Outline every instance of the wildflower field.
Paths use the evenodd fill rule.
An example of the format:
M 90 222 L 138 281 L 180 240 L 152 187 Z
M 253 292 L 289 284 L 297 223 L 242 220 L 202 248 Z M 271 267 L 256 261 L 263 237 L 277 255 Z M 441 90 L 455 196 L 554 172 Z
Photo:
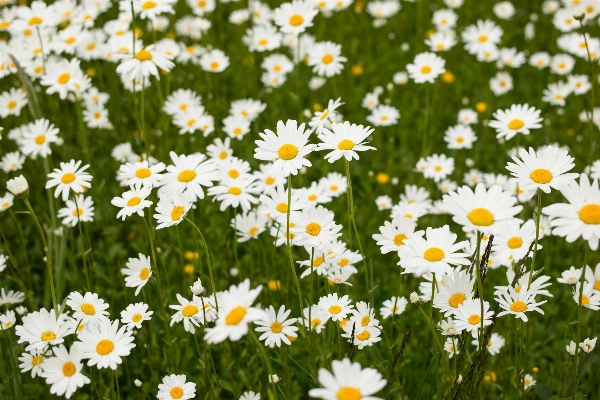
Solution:
M 600 65 L 600 0 L 302 0 L 262 2 L 258 0 L 0 0 L 0 399 L 322 399 L 327 400 L 436 399 L 598 399 L 599 360 L 596 342 L 600 329 L 600 107 L 596 108 Z

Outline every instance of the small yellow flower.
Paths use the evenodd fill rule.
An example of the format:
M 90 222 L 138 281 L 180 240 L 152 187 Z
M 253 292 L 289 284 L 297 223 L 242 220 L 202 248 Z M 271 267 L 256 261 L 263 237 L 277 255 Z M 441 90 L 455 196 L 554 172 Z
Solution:
M 184 273 L 190 275 L 192 275 L 194 272 L 194 266 L 191 264 L 186 264 L 184 268 Z
M 323 111 L 323 107 L 320 103 L 316 103 L 313 105 L 313 109 L 315 112 L 319 111 Z
M 268 283 L 268 288 L 272 291 L 279 291 L 281 288 L 281 282 L 278 280 L 270 280 Z
M 376 181 L 380 184 L 385 184 L 389 182 L 390 178 L 388 174 L 383 172 L 378 172 L 376 176 Z
M 475 106 L 476 110 L 480 113 L 484 113 L 487 109 L 487 104 L 484 102 L 477 102 Z
M 364 72 L 364 68 L 362 65 L 358 64 L 352 67 L 351 71 L 354 76 L 359 76 L 363 74 Z
M 447 71 L 443 73 L 441 77 L 443 82 L 448 83 L 453 83 L 455 80 L 455 76 L 452 72 L 448 71 Z

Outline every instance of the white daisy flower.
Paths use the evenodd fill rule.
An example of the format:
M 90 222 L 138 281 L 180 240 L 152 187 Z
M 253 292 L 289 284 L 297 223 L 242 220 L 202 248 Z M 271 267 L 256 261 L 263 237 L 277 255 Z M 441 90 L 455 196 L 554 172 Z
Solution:
M 481 304 L 480 299 L 469 299 L 460 304 L 455 314 L 455 323 L 458 330 L 465 330 L 469 332 L 475 331 L 482 326 L 484 327 L 490 325 L 492 322 L 493 311 L 489 311 L 489 304 L 487 301 L 483 301 L 483 311 Z
M 72 317 L 76 320 L 85 323 L 92 323 L 97 324 L 108 318 L 108 310 L 109 305 L 95 293 L 87 292 L 83 296 L 78 292 L 75 291 L 70 293 L 67 297 L 66 303 L 73 311 Z
M 418 84 L 427 82 L 432 84 L 438 76 L 445 72 L 445 60 L 434 53 L 429 52 L 425 52 L 417 55 L 412 63 L 407 65 L 406 68 L 410 78 L 414 80 Z
M 121 268 L 121 272 L 125 277 L 125 287 L 136 287 L 135 295 L 137 296 L 152 274 L 151 261 L 150 257 L 139 253 L 138 258 L 129 258 L 125 268 Z
M 508 140 L 520 133 L 526 135 L 530 135 L 530 130 L 543 127 L 540 123 L 544 119 L 539 116 L 541 111 L 532 106 L 531 107 L 527 104 L 513 104 L 510 109 L 504 110 L 498 110 L 493 114 L 494 120 L 490 121 L 488 126 L 496 129 L 497 134 L 497 138 L 504 138 Z
M 18 359 L 21 363 L 18 367 L 21 369 L 21 373 L 31 371 L 31 377 L 34 378 L 39 375 L 40 377 L 45 367 L 44 363 L 47 358 L 45 355 L 45 350 L 41 349 L 36 349 L 29 352 L 25 352 L 21 354 Z
M 19 338 L 18 343 L 29 343 L 25 350 L 26 351 L 45 349 L 47 346 L 60 344 L 64 342 L 64 338 L 69 332 L 69 326 L 66 322 L 66 314 L 57 315 L 53 309 L 49 311 L 42 307 L 39 311 L 35 311 L 28 314 L 22 318 L 22 325 L 18 325 L 15 332 Z
M 527 323 L 528 318 L 525 313 L 531 311 L 536 311 L 543 315 L 545 313 L 538 306 L 547 302 L 545 301 L 539 302 L 535 302 L 536 291 L 530 291 L 525 287 L 521 287 L 519 291 L 512 287 L 508 287 L 508 290 L 498 296 L 496 299 L 503 310 L 496 316 L 500 317 L 507 314 L 511 314 Z
M 425 231 L 416 231 L 415 233 L 416 223 L 411 219 L 400 217 L 396 217 L 391 222 L 387 221 L 384 222 L 384 226 L 379 227 L 380 234 L 373 234 L 373 239 L 377 241 L 377 245 L 381 247 L 381 253 L 385 254 L 392 251 L 396 251 L 400 256 L 407 251 L 405 240 L 412 238 L 413 236 L 420 237 L 424 235 Z
M 386 381 L 378 371 L 372 368 L 368 368 L 362 369 L 361 365 L 356 362 L 352 362 L 347 358 L 340 361 L 332 361 L 333 374 L 324 368 L 319 369 L 318 380 L 322 387 L 309 390 L 309 397 L 324 399 L 354 399 L 375 400 L 379 398 L 372 396 L 385 387 Z
M 66 398 L 70 398 L 77 389 L 91 382 L 89 378 L 82 373 L 83 366 L 81 350 L 77 345 L 73 345 L 69 351 L 61 344 L 60 346 L 53 348 L 54 356 L 48 358 L 43 362 L 44 368 L 40 375 L 46 379 L 46 383 L 50 385 L 50 393 L 59 396 L 65 395 Z
M 380 314 L 385 320 L 393 315 L 399 315 L 403 313 L 406 308 L 408 301 L 405 297 L 400 297 L 392 296 L 391 298 L 383 302 L 383 307 L 380 308 Z
M 333 293 L 322 297 L 319 299 L 318 306 L 322 312 L 334 321 L 339 322 L 346 318 L 353 309 L 350 298 L 346 295 L 339 297 L 337 293 Z
M 375 129 L 361 125 L 351 124 L 347 121 L 343 123 L 332 123 L 331 131 L 324 127 L 318 137 L 323 143 L 318 143 L 317 150 L 333 150 L 325 155 L 325 159 L 332 163 L 343 157 L 348 161 L 352 161 L 352 159 L 360 159 L 356 151 L 374 150 L 374 147 L 365 145 L 367 136 L 368 138 Z
M 179 375 L 171 374 L 163 378 L 162 383 L 157 386 L 159 390 L 157 396 L 158 400 L 186 400 L 195 398 L 196 394 L 196 384 L 192 382 L 186 382 L 186 375 L 183 374 Z
M 131 190 L 124 192 L 121 197 L 114 197 L 110 202 L 115 206 L 121 208 L 117 214 L 117 218 L 122 218 L 123 222 L 128 217 L 136 213 L 141 217 L 144 217 L 144 209 L 150 207 L 154 202 L 145 199 L 151 194 L 151 186 L 147 186 L 145 187 L 140 184 L 136 185 L 131 187 Z
M 341 235 L 342 225 L 337 225 L 334 221 L 334 213 L 319 205 L 318 207 L 312 206 L 298 213 L 293 220 L 294 227 L 290 227 L 290 232 L 294 234 L 296 239 L 299 244 L 315 247 L 319 249 L 332 242 Z
M 126 182 L 130 186 L 134 186 L 138 184 L 151 188 L 158 186 L 161 178 L 161 173 L 166 169 L 165 164 L 161 162 L 150 166 L 147 160 L 141 162 L 131 163 L 126 163 L 119 168 L 118 179 Z
M 263 332 L 259 339 L 259 340 L 264 341 L 266 346 L 276 345 L 277 347 L 281 347 L 282 340 L 286 345 L 291 345 L 290 337 L 297 337 L 298 327 L 292 325 L 297 321 L 296 317 L 287 319 L 292 310 L 286 310 L 283 304 L 277 312 L 277 314 L 272 306 L 265 310 L 265 317 L 266 318 L 254 321 L 258 327 L 254 329 L 258 332 Z
M 105 319 L 100 324 L 99 328 L 91 327 L 85 330 L 79 334 L 80 343 L 78 345 L 82 353 L 82 359 L 88 359 L 87 366 L 97 366 L 98 369 L 109 368 L 116 371 L 118 364 L 122 364 L 122 358 L 129 355 L 131 351 L 135 346 L 133 342 L 134 338 L 126 326 L 119 327 L 119 320 L 112 321 Z
M 161 197 L 157 205 L 156 210 L 157 214 L 153 214 L 158 223 L 157 230 L 167 227 L 178 225 L 183 219 L 192 206 L 192 203 L 187 193 L 175 193 L 175 195 L 171 198 L 165 195 Z
M 197 153 L 188 156 L 184 155 L 178 155 L 171 151 L 170 156 L 174 165 L 167 166 L 167 172 L 161 176 L 159 194 L 172 194 L 176 192 L 185 193 L 189 194 L 189 200 L 193 202 L 198 198 L 203 199 L 204 193 L 202 186 L 212 187 L 214 181 L 218 180 L 220 175 L 217 164 L 211 160 L 207 160 L 205 155 Z

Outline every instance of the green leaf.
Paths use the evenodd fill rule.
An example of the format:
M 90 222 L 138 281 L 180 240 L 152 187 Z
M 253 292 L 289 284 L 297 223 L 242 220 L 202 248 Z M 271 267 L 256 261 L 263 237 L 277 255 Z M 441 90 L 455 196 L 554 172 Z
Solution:
M 233 392 L 231 385 L 226 381 L 221 379 L 218 382 L 221 387 L 226 390 L 230 392 Z

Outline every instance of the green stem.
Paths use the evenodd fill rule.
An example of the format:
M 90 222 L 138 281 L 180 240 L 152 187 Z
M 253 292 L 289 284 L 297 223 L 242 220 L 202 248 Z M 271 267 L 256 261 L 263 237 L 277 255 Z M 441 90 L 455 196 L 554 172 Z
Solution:
M 578 384 L 579 372 L 579 357 L 580 349 L 579 345 L 581 337 L 582 316 L 583 306 L 583 288 L 585 280 L 585 273 L 588 261 L 590 249 L 589 245 L 585 242 L 584 245 L 586 247 L 584 257 L 581 276 L 579 291 L 579 306 L 577 324 L 576 348 L 575 361 L 575 374 L 573 382 L 574 382 L 572 395 L 572 399 L 575 399 Z
M 195 223 L 185 216 L 184 219 L 190 223 L 195 229 L 199 234 L 204 246 L 206 255 L 206 259 L 209 271 L 210 280 L 213 293 L 215 301 L 215 307 L 218 312 L 219 307 L 218 306 L 218 302 L 216 294 L 216 288 L 214 282 L 213 272 L 207 243 L 202 233 Z
M 538 245 L 539 235 L 540 222 L 541 208 L 541 196 L 542 191 L 538 188 L 537 202 L 536 221 L 536 231 L 535 242 L 533 252 L 532 261 L 530 267 L 528 285 L 527 289 L 529 290 L 529 288 L 532 282 L 533 276 L 534 267 L 536 259 Z

